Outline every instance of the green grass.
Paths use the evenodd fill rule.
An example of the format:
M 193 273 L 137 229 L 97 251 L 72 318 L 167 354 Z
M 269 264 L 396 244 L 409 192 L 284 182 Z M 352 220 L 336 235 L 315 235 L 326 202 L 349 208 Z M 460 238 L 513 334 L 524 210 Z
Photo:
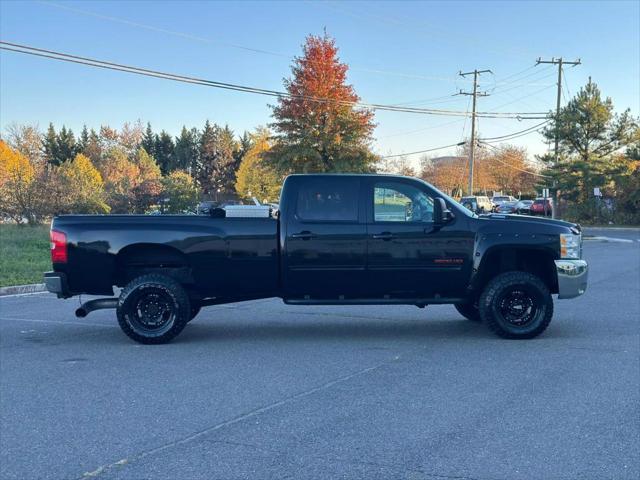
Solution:
M 49 231 L 49 225 L 31 226 L 22 226 L 6 224 L 0 224 L 0 286 L 20 285 L 25 284 L 42 283 L 42 273 L 51 269 Z

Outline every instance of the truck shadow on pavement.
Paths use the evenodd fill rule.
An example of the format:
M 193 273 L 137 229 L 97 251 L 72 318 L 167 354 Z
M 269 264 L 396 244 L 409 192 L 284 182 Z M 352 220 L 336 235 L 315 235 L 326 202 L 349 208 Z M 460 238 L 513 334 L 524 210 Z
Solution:
M 188 343 L 217 341 L 252 340 L 287 341 L 299 341 L 333 339 L 358 340 L 380 339 L 393 340 L 450 338 L 455 339 L 466 338 L 471 339 L 496 338 L 482 325 L 463 320 L 369 320 L 364 319 L 350 320 L 327 318 L 320 321 L 314 320 L 300 319 L 298 323 L 269 322 L 259 323 L 221 321 L 214 319 L 209 320 L 205 318 L 189 324 L 181 334 L 173 343 Z

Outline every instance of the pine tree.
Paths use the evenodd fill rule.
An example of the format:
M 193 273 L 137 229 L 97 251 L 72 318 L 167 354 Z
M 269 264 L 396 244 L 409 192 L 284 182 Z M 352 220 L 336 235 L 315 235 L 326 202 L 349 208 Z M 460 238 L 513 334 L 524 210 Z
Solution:
M 103 151 L 98 133 L 92 128 L 89 133 L 88 138 L 86 145 L 83 150 L 83 152 L 91 161 L 94 166 L 100 168 L 103 159 L 102 158 Z
M 48 165 L 55 166 L 59 164 L 58 161 L 59 155 L 58 150 L 58 146 L 57 135 L 54 127 L 52 123 L 50 123 L 46 134 L 43 140 L 43 151 L 46 161 Z
M 78 141 L 78 153 L 80 153 L 84 154 L 88 146 L 89 142 L 89 133 L 86 124 L 83 127 L 80 137 Z
M 155 156 L 155 141 L 156 137 L 153 132 L 150 123 L 147 123 L 146 129 L 142 137 L 141 145 L 150 156 Z
M 154 154 L 153 156 L 160 167 L 163 175 L 170 173 L 175 168 L 173 164 L 173 156 L 175 147 L 171 136 L 166 131 L 162 130 L 160 134 L 155 137 Z
M 213 181 L 214 186 L 218 192 L 225 196 L 235 193 L 235 176 L 238 164 L 236 155 L 237 145 L 233 131 L 226 124 L 224 128 L 219 130 L 217 156 L 214 168 Z
M 560 159 L 556 164 L 552 155 L 546 155 L 539 158 L 548 166 L 544 173 L 554 179 L 563 198 L 582 205 L 593 204 L 589 200 L 593 198 L 593 187 L 606 187 L 624 168 L 618 163 L 612 162 L 613 154 L 631 143 L 637 123 L 628 110 L 619 115 L 614 113 L 614 107 L 610 98 L 603 99 L 597 85 L 589 80 L 588 84 L 582 88 L 560 111 L 558 116 L 551 115 L 549 125 L 543 130 L 543 134 L 549 141 L 554 139 L 558 131 Z
M 194 128 L 188 131 L 184 125 L 183 127 L 180 136 L 176 138 L 173 163 L 174 167 L 189 172 L 193 171 L 195 166 L 197 163 L 197 157 L 199 149 L 198 144 L 198 130 Z
M 197 167 L 195 177 L 199 186 L 203 193 L 212 196 L 216 194 L 213 178 L 218 152 L 218 144 L 217 140 L 219 135 L 220 128 L 214 124 L 213 127 L 207 119 L 201 135 L 199 145 L 199 151 Z
M 60 165 L 69 160 L 73 160 L 75 157 L 78 149 L 72 129 L 67 129 L 63 124 L 63 126 L 59 133 L 57 138 L 58 148 L 58 157 L 56 165 Z
M 285 80 L 285 87 L 291 97 L 280 97 L 272 112 L 275 121 L 272 125 L 276 133 L 276 143 L 267 156 L 275 166 L 284 172 L 332 172 L 347 171 L 356 172 L 371 171 L 376 159 L 369 147 L 374 126 L 372 111 L 354 107 L 352 103 L 360 100 L 352 86 L 346 83 L 348 65 L 339 62 L 337 48 L 334 40 L 326 35 L 322 37 L 308 36 L 303 47 L 303 56 L 295 59 L 292 69 L 292 78 Z
M 236 153 L 236 158 L 237 166 L 238 168 L 242 160 L 252 147 L 253 145 L 253 140 L 252 136 L 249 132 L 245 131 L 239 140 Z M 258 127 L 257 132 L 267 130 L 262 128 Z

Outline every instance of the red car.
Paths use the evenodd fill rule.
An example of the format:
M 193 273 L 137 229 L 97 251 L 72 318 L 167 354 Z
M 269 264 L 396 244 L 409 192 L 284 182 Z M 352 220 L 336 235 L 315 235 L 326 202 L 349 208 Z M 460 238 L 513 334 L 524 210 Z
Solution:
M 541 215 L 552 216 L 552 200 L 549 198 L 546 199 L 542 198 L 536 198 L 530 208 L 531 215 Z

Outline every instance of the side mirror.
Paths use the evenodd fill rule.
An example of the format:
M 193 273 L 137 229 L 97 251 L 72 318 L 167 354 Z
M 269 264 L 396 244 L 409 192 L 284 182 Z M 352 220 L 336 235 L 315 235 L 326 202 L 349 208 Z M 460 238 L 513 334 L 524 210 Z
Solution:
M 448 223 L 453 219 L 453 215 L 451 211 L 447 207 L 446 202 L 441 197 L 436 197 L 434 200 L 434 223 L 437 225 L 442 226 Z

